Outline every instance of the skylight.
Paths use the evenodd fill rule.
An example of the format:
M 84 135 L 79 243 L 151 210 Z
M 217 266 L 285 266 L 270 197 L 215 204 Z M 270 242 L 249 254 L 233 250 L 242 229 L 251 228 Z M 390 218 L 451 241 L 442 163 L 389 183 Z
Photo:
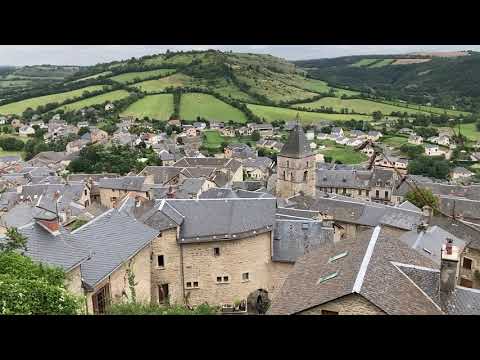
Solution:
M 328 262 L 330 263 L 342 258 L 348 255 L 348 251 L 346 251 L 344 252 L 329 258 Z
M 317 281 L 317 285 L 322 283 L 335 277 L 338 275 L 338 272 L 333 272 L 335 273 L 332 273 L 328 275 L 322 277 Z

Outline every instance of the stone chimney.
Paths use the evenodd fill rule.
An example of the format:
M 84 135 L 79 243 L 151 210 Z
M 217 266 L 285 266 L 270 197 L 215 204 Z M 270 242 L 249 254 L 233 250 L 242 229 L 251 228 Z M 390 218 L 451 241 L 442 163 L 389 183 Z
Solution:
M 433 215 L 433 210 L 430 206 L 426 205 L 422 207 L 423 217 L 423 219 L 424 223 L 429 224 Z
M 322 218 L 322 227 L 333 228 L 334 220 L 332 215 L 325 214 Z
M 453 245 L 453 240 L 448 238 L 447 237 L 446 242 L 442 247 L 441 254 L 440 279 L 440 295 L 442 296 L 447 295 L 452 292 L 455 288 L 457 276 L 457 272 L 460 254 L 459 248 Z
M 175 189 L 174 190 L 173 186 L 170 186 L 167 194 L 167 198 L 171 198 L 169 199 L 175 198 L 176 194 Z

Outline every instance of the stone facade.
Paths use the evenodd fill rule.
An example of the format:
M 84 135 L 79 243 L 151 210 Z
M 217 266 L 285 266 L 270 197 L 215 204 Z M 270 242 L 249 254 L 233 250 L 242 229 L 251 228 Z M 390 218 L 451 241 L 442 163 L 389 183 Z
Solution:
M 128 282 L 127 271 L 129 267 L 133 272 L 135 276 L 135 281 L 137 285 L 135 287 L 137 301 L 142 302 L 149 302 L 151 298 L 151 247 L 150 244 L 140 251 L 129 260 L 125 262 L 109 276 L 97 285 L 93 292 L 88 292 L 86 295 L 86 305 L 88 314 L 92 314 L 94 310 L 93 305 L 92 296 L 99 290 L 105 286 L 109 287 L 110 300 L 112 303 L 119 302 L 123 299 L 131 298 L 130 290 Z
M 71 270 L 66 274 L 66 287 L 68 291 L 76 296 L 83 296 L 84 292 L 82 286 L 81 265 L 80 265 L 78 266 L 77 266 Z
M 315 194 L 316 173 L 315 165 L 316 167 L 315 155 L 313 155 L 298 159 L 277 155 L 277 177 L 276 194 L 278 197 L 287 198 L 293 196 L 302 192 L 306 195 L 314 196 Z
M 325 311 L 338 313 L 338 315 L 386 315 L 386 313 L 360 295 L 356 294 L 350 294 L 334 300 L 306 310 L 299 313 L 301 315 L 325 315 Z
M 464 286 L 471 287 L 476 289 L 480 289 L 480 251 L 472 248 L 466 247 L 461 256 L 459 267 L 458 285 Z
M 130 192 L 133 196 L 140 196 L 148 199 L 148 192 L 144 192 L 132 191 L 116 189 L 100 188 L 100 201 L 102 205 L 108 208 L 113 208 L 117 207 L 121 200 Z
M 249 294 L 258 289 L 271 290 L 273 282 L 282 284 L 287 272 L 283 271 L 283 276 L 274 269 L 281 268 L 283 264 L 272 267 L 271 256 L 271 232 L 260 234 L 256 236 L 243 239 L 213 242 L 178 244 L 177 239 L 177 230 L 172 229 L 163 232 L 158 238 L 153 241 L 152 252 L 153 256 L 151 293 L 153 302 L 158 302 L 160 289 L 164 285 L 168 284 L 169 303 L 174 304 L 181 304 L 186 302 L 190 305 L 198 305 L 206 302 L 210 304 L 232 304 L 237 300 L 246 300 Z M 162 256 L 163 267 L 158 266 L 158 256 Z M 290 267 L 285 265 L 285 269 Z

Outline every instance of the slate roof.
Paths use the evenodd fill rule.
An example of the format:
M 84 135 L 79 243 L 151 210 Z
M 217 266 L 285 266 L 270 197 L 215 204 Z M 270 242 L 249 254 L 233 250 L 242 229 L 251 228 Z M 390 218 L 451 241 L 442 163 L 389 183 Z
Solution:
M 147 191 L 151 185 L 145 184 L 146 176 L 126 176 L 118 178 L 103 178 L 99 180 L 99 188 L 116 189 L 124 190 L 129 191 Z
M 413 211 L 422 212 L 422 210 L 417 207 L 413 204 L 407 200 L 403 201 L 398 207 L 404 209 Z
M 183 169 L 183 167 L 169 166 L 147 166 L 138 174 L 141 176 L 146 176 L 153 175 L 154 184 L 165 184 L 176 176 L 178 176 Z
M 400 240 L 423 255 L 429 258 L 439 265 L 441 261 L 441 251 L 442 245 L 446 243 L 447 238 L 453 240 L 453 244 L 459 248 L 461 253 L 466 245 L 466 242 L 460 238 L 435 225 L 428 228 L 424 231 L 413 230 L 405 233 L 400 237 Z
M 316 198 L 298 195 L 287 200 L 297 208 L 318 211 L 323 214 L 331 215 L 337 221 L 369 226 L 385 225 L 405 230 L 410 230 L 415 229 L 417 225 L 421 223 L 423 218 L 423 214 L 418 212 L 381 204 L 361 201 L 336 195 L 318 193 Z
M 23 226 L 32 222 L 33 218 L 33 213 L 34 207 L 28 204 L 18 204 L 13 207 L 5 214 L 0 218 L 0 222 L 2 226 L 9 227 L 19 227 Z
M 232 198 L 236 198 L 238 197 L 236 191 L 226 188 L 211 188 L 201 194 L 199 198 L 202 199 L 215 199 Z
M 328 244 L 310 252 L 298 259 L 278 295 L 274 300 L 268 313 L 273 314 L 294 314 L 350 294 L 359 294 L 387 314 L 400 315 L 404 314 L 417 315 L 425 315 L 442 314 L 441 310 L 437 304 L 420 290 L 394 263 L 399 263 L 435 269 L 435 264 L 393 237 L 389 230 L 378 227 L 376 229 L 363 232 L 355 238 L 348 238 L 336 244 Z M 330 258 L 346 252 L 346 255 L 334 261 Z M 321 278 L 335 273 L 337 275 L 322 282 Z
M 446 308 L 449 314 L 458 315 L 480 315 L 480 290 L 456 286 L 455 290 L 450 296 L 446 304 Z
M 63 232 L 57 236 L 52 235 L 38 225 L 34 223 L 20 229 L 28 238 L 28 250 L 26 254 L 35 260 L 63 267 L 66 271 L 90 255 L 90 259 L 82 264 L 82 278 L 87 285 L 93 287 L 101 281 L 131 257 L 146 246 L 158 235 L 158 231 L 143 224 L 127 214 L 116 209 L 111 209 L 85 225 L 70 233 Z
M 272 252 L 272 260 L 283 262 L 294 262 L 301 256 L 308 252 L 323 246 L 326 244 L 333 243 L 334 231 L 333 227 L 323 227 L 322 221 L 306 219 L 291 219 L 277 219 L 275 222 L 273 243 Z
M 230 240 L 240 239 L 273 230 L 276 201 L 272 198 L 264 198 L 260 199 L 217 199 L 183 200 L 171 199 L 165 200 L 164 205 L 160 207 L 160 211 L 170 217 L 176 217 L 175 222 L 179 223 L 182 218 L 180 237 L 180 242 L 186 243 L 195 242 Z
M 282 148 L 279 155 L 281 156 L 293 158 L 302 158 L 314 155 L 313 154 L 306 138 L 302 127 L 298 124 L 291 131 L 287 140 L 285 144 Z

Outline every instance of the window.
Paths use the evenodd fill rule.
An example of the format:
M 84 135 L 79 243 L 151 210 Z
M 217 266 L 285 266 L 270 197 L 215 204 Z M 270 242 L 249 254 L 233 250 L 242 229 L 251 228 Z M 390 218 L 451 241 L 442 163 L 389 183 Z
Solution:
M 248 281 L 249 279 L 249 274 L 247 271 L 246 273 L 242 273 L 242 280 L 244 281 Z
M 338 274 L 338 272 L 334 272 L 334 273 L 324 276 L 318 279 L 320 280 L 317 281 L 317 285 L 322 283 L 337 276 Z
M 158 267 L 164 267 L 164 255 L 158 255 L 157 258 L 157 263 Z
M 187 282 L 186 285 L 187 288 L 191 288 L 192 287 L 192 283 L 191 282 Z
M 305 171 L 303 175 L 303 181 L 306 182 L 308 177 L 308 171 Z
M 84 195 L 87 196 L 87 190 L 85 188 L 84 193 Z
M 218 284 L 228 283 L 229 281 L 229 276 L 225 275 L 223 276 L 218 276 L 216 277 L 217 281 L 217 285 Z
M 468 258 L 463 258 L 463 268 L 466 269 L 471 270 L 472 268 L 472 260 Z
M 105 313 L 106 308 L 109 302 L 110 293 L 109 292 L 109 284 L 106 285 L 100 289 L 92 296 L 93 308 L 95 314 L 101 314 Z
M 197 282 L 193 282 L 193 286 L 194 288 L 198 288 L 199 287 L 199 283 Z
M 379 198 L 379 190 L 376 190 L 376 198 Z
M 166 304 L 168 303 L 169 291 L 169 285 L 167 284 L 163 284 L 158 286 L 159 295 L 158 299 L 160 304 Z
M 329 258 L 328 262 L 330 263 L 342 258 L 348 255 L 348 251 L 344 251 L 346 252 L 341 253 L 330 258 Z
M 389 193 L 388 191 L 385 191 L 385 199 L 388 199 Z
M 219 256 L 220 254 L 220 248 L 218 247 L 214 247 L 214 256 Z
M 338 315 L 339 313 L 334 311 L 326 310 L 321 310 L 321 315 Z
M 362 190 L 360 190 L 362 189 L 358 190 L 358 195 L 360 195 L 361 197 L 362 193 Z
M 346 188 L 343 188 L 342 193 L 344 196 L 346 193 Z

